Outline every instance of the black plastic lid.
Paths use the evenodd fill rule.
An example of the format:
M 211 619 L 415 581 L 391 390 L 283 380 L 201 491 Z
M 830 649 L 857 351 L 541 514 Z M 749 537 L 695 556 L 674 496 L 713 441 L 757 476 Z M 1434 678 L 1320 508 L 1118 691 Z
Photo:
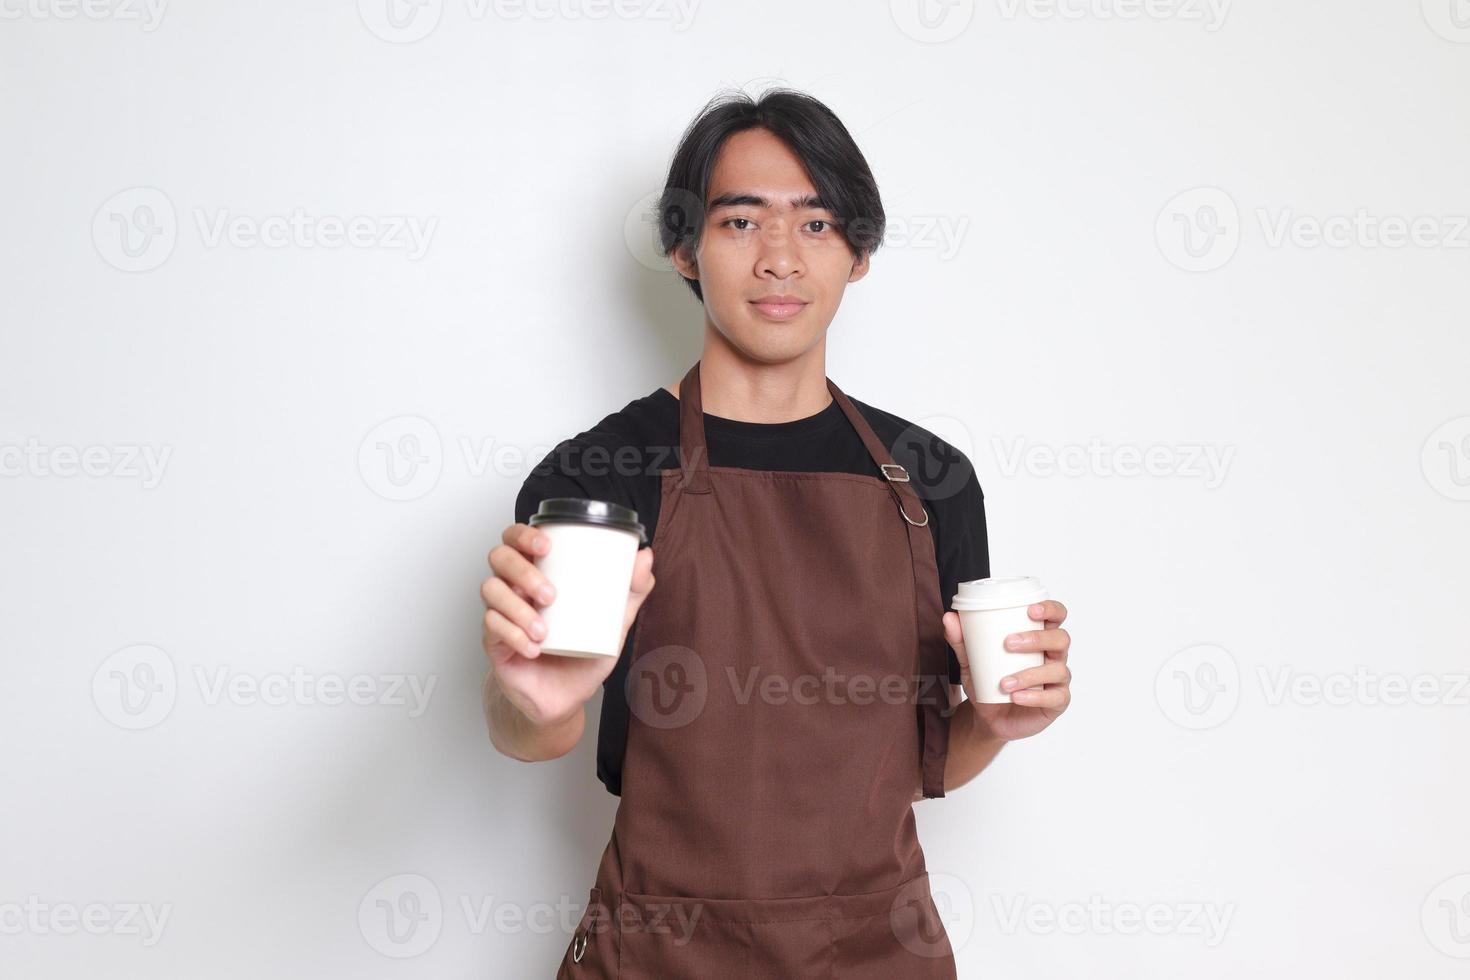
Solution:
M 611 502 L 579 498 L 549 498 L 541 501 L 537 512 L 529 517 L 528 522 L 532 526 L 551 523 L 572 523 L 600 525 L 635 532 L 638 536 L 641 545 L 647 543 L 644 526 L 638 522 L 636 511 Z

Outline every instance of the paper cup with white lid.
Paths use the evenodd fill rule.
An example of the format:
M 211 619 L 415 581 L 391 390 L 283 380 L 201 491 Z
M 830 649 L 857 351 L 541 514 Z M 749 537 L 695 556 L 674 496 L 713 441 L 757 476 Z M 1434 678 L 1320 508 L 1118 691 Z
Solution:
M 1029 618 L 1027 611 L 1030 605 L 1048 599 L 1047 591 L 1038 578 L 1029 575 L 983 579 L 960 583 L 951 607 L 959 614 L 964 642 L 977 700 L 981 703 L 1012 703 L 1013 697 L 999 686 L 1001 679 L 1027 669 L 1045 664 L 1045 655 L 1042 651 L 1024 652 L 1006 650 L 1004 643 L 1008 635 L 1044 628 L 1042 623 Z
M 635 510 L 611 502 L 579 498 L 547 498 L 527 521 L 551 539 L 549 552 L 536 558 L 534 562 L 556 590 L 552 603 L 537 610 L 548 631 L 540 646 L 542 653 L 579 657 L 619 656 L 623 622 L 637 552 L 648 540 Z

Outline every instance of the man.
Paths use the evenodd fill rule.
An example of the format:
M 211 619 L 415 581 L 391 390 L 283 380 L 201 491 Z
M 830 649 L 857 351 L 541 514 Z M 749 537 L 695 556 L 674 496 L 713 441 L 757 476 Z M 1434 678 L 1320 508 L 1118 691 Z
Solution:
M 967 460 L 929 433 L 847 396 L 825 376 L 826 333 L 848 284 L 864 277 L 883 231 L 883 212 L 871 171 L 844 126 L 823 104 L 798 92 L 778 91 L 713 101 L 688 128 L 672 162 L 659 213 L 663 248 L 704 309 L 703 354 L 686 374 L 557 447 L 526 481 L 485 583 L 486 712 L 493 745 L 513 758 L 532 762 L 562 756 L 583 736 L 586 701 L 603 686 L 597 774 L 621 802 L 584 914 L 557 975 L 564 978 L 955 977 L 953 954 L 929 889 L 911 803 L 961 786 L 983 770 L 1006 741 L 1037 734 L 1068 707 L 1070 675 L 1064 605 L 1050 600 L 1030 609 L 1043 628 L 1013 635 L 1012 649 L 1046 652 L 1045 664 L 1014 675 L 1013 704 L 976 704 L 957 613 L 945 610 L 959 581 L 989 576 L 983 497 Z M 556 591 L 533 564 L 550 542 L 525 520 L 547 497 L 589 497 L 633 507 L 650 530 L 651 546 L 639 551 L 628 593 L 620 658 L 541 656 L 539 610 Z M 875 357 L 897 366 L 916 337 L 897 331 Z

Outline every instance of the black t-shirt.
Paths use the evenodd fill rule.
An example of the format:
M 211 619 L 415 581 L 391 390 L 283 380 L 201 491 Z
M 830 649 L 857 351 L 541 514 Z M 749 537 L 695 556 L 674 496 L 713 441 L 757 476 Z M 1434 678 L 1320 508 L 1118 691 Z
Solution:
M 662 387 L 602 419 L 596 426 L 560 443 L 531 471 L 516 499 L 515 520 L 525 523 L 546 497 L 577 497 L 606 500 L 634 508 L 652 542 L 659 516 L 662 470 L 678 469 L 679 399 Z M 912 488 L 925 503 L 935 548 L 943 608 L 950 611 L 958 583 L 989 576 L 988 546 L 982 490 L 968 458 L 929 431 L 848 396 L 898 463 L 909 472 Z M 790 471 L 830 471 L 883 476 L 835 398 L 823 411 L 805 418 L 779 423 L 748 422 L 704 414 L 708 465 Z M 630 628 L 620 660 L 604 684 L 597 753 L 597 775 L 611 793 L 619 796 L 629 717 L 625 688 L 634 630 Z M 959 683 L 958 660 L 949 649 L 950 682 Z

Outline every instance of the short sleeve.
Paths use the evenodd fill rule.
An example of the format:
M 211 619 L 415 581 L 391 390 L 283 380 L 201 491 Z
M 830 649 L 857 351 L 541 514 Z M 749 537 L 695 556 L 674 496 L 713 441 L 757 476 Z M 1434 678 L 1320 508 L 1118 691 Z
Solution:
M 532 470 L 523 483 L 515 503 L 515 522 L 525 523 L 536 512 L 542 500 L 559 497 L 570 497 L 606 500 L 630 506 L 625 487 L 621 485 L 604 459 L 609 450 L 593 433 L 585 432 L 557 444 Z
M 950 612 L 959 583 L 989 577 L 988 540 L 984 496 L 976 474 L 968 459 L 957 450 L 949 449 L 965 472 L 964 479 L 955 481 L 953 492 L 941 493 L 928 502 L 934 520 L 936 557 L 943 609 Z M 950 680 L 954 685 L 960 683 L 960 669 L 958 659 L 952 648 L 947 648 Z

